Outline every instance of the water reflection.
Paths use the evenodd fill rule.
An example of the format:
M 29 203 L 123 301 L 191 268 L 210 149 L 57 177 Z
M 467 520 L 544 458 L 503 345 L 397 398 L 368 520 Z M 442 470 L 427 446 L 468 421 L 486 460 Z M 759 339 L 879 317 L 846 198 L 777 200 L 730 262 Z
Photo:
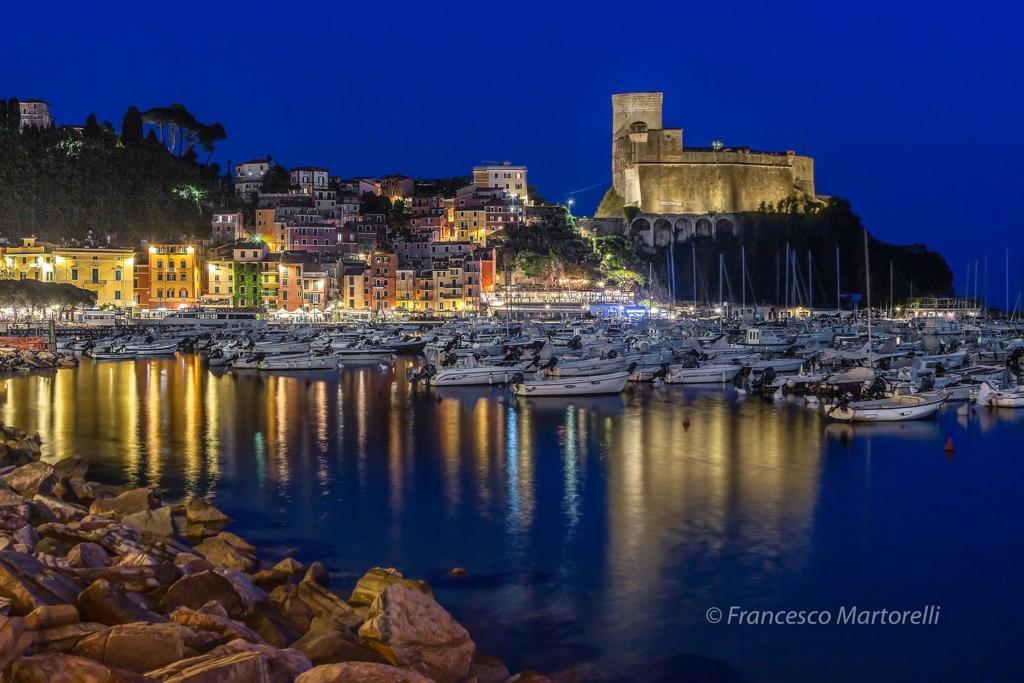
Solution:
M 161 487 L 176 496 L 191 493 L 215 499 L 254 541 L 306 547 L 350 573 L 374 564 L 394 565 L 423 576 L 458 565 L 481 577 L 500 577 L 445 596 L 485 647 L 527 664 L 539 633 L 548 633 L 602 654 L 610 668 L 677 652 L 675 639 L 656 635 L 694 626 L 719 585 L 711 578 L 739 562 L 745 594 L 768 595 L 806 562 L 821 467 L 821 423 L 817 413 L 736 400 L 720 390 L 632 389 L 624 396 L 514 401 L 498 388 L 414 389 L 404 380 L 404 367 L 352 366 L 339 373 L 210 372 L 190 355 L 132 362 L 83 362 L 78 369 L 0 380 L 0 420 L 43 433 L 46 459 L 76 452 L 93 453 L 95 469 L 108 480 Z M 495 620 L 532 625 L 510 634 L 491 625 Z M 608 642 L 631 643 L 612 654 Z

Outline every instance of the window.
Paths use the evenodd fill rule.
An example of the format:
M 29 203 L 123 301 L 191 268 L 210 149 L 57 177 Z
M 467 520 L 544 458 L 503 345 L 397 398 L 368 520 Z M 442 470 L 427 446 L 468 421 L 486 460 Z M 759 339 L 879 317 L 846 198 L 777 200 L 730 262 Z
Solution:
M 118 290 L 114 292 L 114 299 L 117 300 L 121 300 L 121 292 L 122 291 Z
M 92 268 L 91 275 L 91 280 L 93 284 L 99 284 L 99 268 Z
M 115 281 L 119 281 L 118 282 L 122 280 L 122 271 L 120 268 L 116 268 L 114 272 L 114 276 Z
M 71 280 L 76 281 L 78 280 L 78 269 L 76 268 L 72 268 L 71 271 Z
M 157 289 L 156 298 L 158 299 L 162 299 L 163 297 L 163 290 L 161 289 Z
M 188 293 L 187 290 L 183 289 L 179 291 L 180 297 L 180 298 L 184 298 L 183 299 L 188 297 Z

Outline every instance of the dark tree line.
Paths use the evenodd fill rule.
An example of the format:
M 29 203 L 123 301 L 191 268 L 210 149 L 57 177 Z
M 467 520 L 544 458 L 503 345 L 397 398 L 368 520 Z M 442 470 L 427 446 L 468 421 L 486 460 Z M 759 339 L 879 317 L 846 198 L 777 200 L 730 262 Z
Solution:
M 27 280 L 0 280 L 0 308 L 28 309 L 31 317 L 39 309 L 54 308 L 66 313 L 75 308 L 95 306 L 97 299 L 96 293 L 68 284 L 62 284 L 25 279 Z
M 110 122 L 101 122 L 91 113 L 81 131 L 70 129 L 27 129 L 20 133 L 11 112 L 20 117 L 16 100 L 8 100 L 0 111 L 0 155 L 0 234 L 11 239 L 30 233 L 47 240 L 82 239 L 90 232 L 96 235 L 113 234 L 120 243 L 130 244 L 142 239 L 174 239 L 208 231 L 208 212 L 216 205 L 233 202 L 230 183 L 208 159 L 217 140 L 224 138 L 223 126 L 197 123 L 191 115 L 180 117 L 183 108 L 175 110 L 177 118 L 173 122 L 132 106 L 124 115 L 119 133 Z M 195 147 L 207 152 L 206 164 L 199 162 Z M 174 127 L 175 151 L 169 150 L 167 144 Z

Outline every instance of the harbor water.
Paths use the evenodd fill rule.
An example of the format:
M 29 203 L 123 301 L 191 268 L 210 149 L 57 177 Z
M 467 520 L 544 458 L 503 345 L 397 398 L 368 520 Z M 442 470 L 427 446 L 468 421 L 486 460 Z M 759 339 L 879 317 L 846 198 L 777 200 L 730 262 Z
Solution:
M 502 388 L 429 389 L 406 382 L 405 365 L 352 365 L 339 372 L 274 373 L 210 371 L 192 354 L 159 359 L 102 362 L 83 358 L 80 367 L 0 379 L 0 422 L 40 432 L 47 461 L 79 452 L 92 457 L 92 478 L 161 488 L 166 499 L 202 495 L 234 518 L 232 529 L 263 550 L 327 561 L 342 592 L 369 566 L 389 566 L 430 581 L 438 598 L 468 629 L 482 650 L 506 659 L 513 669 L 559 670 L 578 665 L 634 681 L 886 681 L 893 680 L 1006 681 L 1023 679 L 1024 595 L 1016 583 L 1024 573 L 1024 546 L 1018 539 L 1024 516 L 1024 411 L 945 407 L 936 420 L 884 425 L 834 424 L 799 402 L 781 404 L 739 396 L 731 389 L 630 386 L 621 397 L 513 399 Z M 839 624 L 839 610 L 912 610 L 940 607 L 936 624 Z M 829 610 L 834 622 L 826 625 L 728 623 L 732 611 Z M 725 616 L 714 624 L 712 607 Z

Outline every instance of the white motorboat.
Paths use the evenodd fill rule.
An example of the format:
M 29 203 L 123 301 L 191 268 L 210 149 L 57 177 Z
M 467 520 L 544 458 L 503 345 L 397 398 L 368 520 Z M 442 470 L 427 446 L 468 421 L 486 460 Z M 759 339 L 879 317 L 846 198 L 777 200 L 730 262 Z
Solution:
M 804 362 L 803 358 L 778 358 L 766 360 L 760 360 L 753 362 L 743 364 L 751 369 L 751 376 L 757 376 L 769 369 L 776 373 L 796 372 L 800 370 Z
M 933 416 L 948 398 L 948 393 L 944 391 L 930 391 L 913 394 L 905 394 L 879 399 L 861 401 L 839 402 L 825 406 L 825 413 L 831 419 L 849 422 L 890 422 L 923 419 Z
M 95 347 L 86 351 L 85 354 L 96 360 L 127 360 L 136 358 L 135 354 L 127 351 L 123 346 L 111 346 L 107 347 Z
M 631 371 L 627 371 L 573 378 L 555 378 L 528 380 L 517 377 L 512 378 L 511 388 L 514 395 L 519 396 L 571 396 L 617 394 L 622 392 L 629 379 Z
M 148 356 L 171 355 L 176 353 L 178 346 L 177 341 L 154 341 L 148 342 L 128 343 L 124 345 L 124 350 L 129 353 L 133 353 L 138 356 Z
M 784 351 L 794 344 L 788 339 L 776 336 L 771 330 L 753 327 L 747 329 L 744 340 L 739 343 L 743 346 L 752 347 L 760 350 L 775 351 Z
M 279 370 L 332 370 L 340 367 L 339 358 L 333 354 L 282 354 L 267 356 L 258 362 L 258 369 L 266 371 Z
M 690 368 L 679 365 L 669 365 L 668 372 L 662 380 L 667 384 L 711 384 L 731 382 L 743 368 L 738 365 L 731 365 L 717 364 Z
M 354 347 L 344 347 L 335 350 L 335 354 L 344 362 L 358 362 L 362 361 L 375 362 L 389 362 L 394 359 L 394 351 L 389 347 L 358 346 Z
M 265 342 L 257 342 L 251 350 L 256 353 L 275 354 L 283 354 L 308 353 L 311 345 L 307 342 L 293 342 L 279 341 L 277 342 L 267 341 Z
M 467 365 L 437 368 L 429 364 L 419 371 L 410 368 L 409 379 L 414 383 L 422 382 L 432 386 L 458 386 L 491 385 L 509 382 L 516 375 L 528 372 L 532 364 L 532 360 L 512 365 Z
M 1024 390 L 1016 389 L 1011 391 L 1005 390 L 998 390 L 990 382 L 982 382 L 975 400 L 976 404 L 984 406 L 1004 408 L 1024 408 Z
M 610 373 L 621 371 L 625 366 L 626 360 L 616 355 L 610 358 L 592 358 L 563 361 L 553 356 L 539 368 L 547 375 L 553 377 L 578 377 Z

